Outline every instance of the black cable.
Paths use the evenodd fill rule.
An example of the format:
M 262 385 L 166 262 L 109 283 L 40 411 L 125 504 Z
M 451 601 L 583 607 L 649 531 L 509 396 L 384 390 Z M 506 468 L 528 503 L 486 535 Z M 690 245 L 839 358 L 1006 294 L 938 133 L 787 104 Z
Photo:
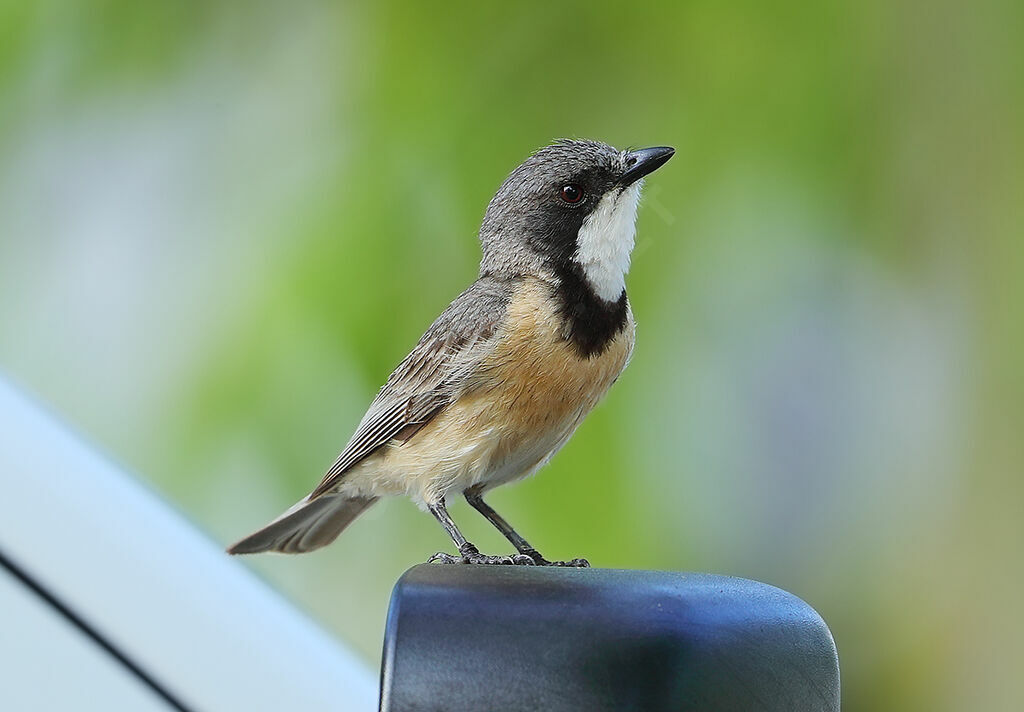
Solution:
M 0 566 L 6 569 L 18 580 L 74 626 L 94 642 L 164 701 L 172 708 L 181 712 L 190 712 L 189 708 L 116 646 L 101 633 L 70 608 L 55 595 L 15 563 L 0 550 Z

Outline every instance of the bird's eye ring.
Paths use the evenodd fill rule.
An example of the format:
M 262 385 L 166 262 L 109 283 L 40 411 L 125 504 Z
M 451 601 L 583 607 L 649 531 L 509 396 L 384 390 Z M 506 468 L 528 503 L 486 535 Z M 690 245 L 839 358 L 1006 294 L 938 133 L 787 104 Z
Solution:
M 566 203 L 573 205 L 578 204 L 583 200 L 584 192 L 582 188 L 575 184 L 569 184 L 562 187 L 560 191 L 560 198 Z

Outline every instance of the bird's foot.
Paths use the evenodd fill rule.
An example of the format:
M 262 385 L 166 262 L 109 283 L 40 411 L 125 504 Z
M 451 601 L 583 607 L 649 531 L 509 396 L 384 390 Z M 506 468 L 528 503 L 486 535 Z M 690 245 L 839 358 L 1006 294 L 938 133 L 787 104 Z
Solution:
M 478 553 L 474 553 L 462 556 L 463 563 L 478 565 L 513 565 L 513 558 L 510 556 L 501 556 L 489 555 Z
M 462 559 L 461 556 L 454 556 L 446 552 L 438 552 L 428 558 L 427 563 L 456 564 L 462 563 Z
M 535 549 L 529 548 L 511 556 L 496 556 L 481 554 L 477 548 L 471 543 L 465 542 L 460 548 L 458 556 L 443 552 L 439 552 L 430 557 L 426 563 L 457 564 L 494 565 L 543 566 L 581 568 L 589 568 L 590 564 L 586 559 L 578 558 L 567 561 L 548 561 Z
M 536 565 L 531 557 L 521 554 L 510 556 L 495 556 L 482 554 L 478 552 L 471 551 L 458 555 L 454 555 L 439 551 L 428 559 L 427 563 L 456 564 L 489 565 Z
M 559 567 L 584 568 L 590 568 L 590 564 L 588 560 L 584 558 L 576 558 L 568 561 L 559 561 L 549 562 L 545 565 Z
M 546 559 L 535 549 L 528 549 L 521 554 L 521 556 L 531 559 L 534 565 L 541 566 L 563 567 L 582 568 L 590 568 L 590 562 L 583 558 L 578 558 L 566 561 L 550 561 Z

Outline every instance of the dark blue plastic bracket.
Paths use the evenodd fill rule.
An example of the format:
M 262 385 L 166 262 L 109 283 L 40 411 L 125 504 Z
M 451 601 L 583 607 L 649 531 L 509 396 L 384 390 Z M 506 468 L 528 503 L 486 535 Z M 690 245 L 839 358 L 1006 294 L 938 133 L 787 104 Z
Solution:
M 833 638 L 820 616 L 799 598 L 774 587 L 749 580 L 704 574 L 643 571 L 507 566 L 419 565 L 406 572 L 394 588 L 387 622 L 381 680 L 381 709 L 388 712 L 578 711 L 600 712 L 700 710 L 704 711 L 831 712 L 839 710 L 839 667 Z

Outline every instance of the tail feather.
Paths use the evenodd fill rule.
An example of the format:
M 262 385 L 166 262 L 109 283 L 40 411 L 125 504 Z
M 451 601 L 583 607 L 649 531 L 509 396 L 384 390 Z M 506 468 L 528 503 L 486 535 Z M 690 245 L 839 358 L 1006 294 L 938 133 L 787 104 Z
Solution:
M 304 553 L 320 548 L 330 543 L 360 514 L 377 501 L 377 498 L 350 498 L 335 494 L 325 494 L 311 500 L 303 499 L 265 527 L 234 544 L 227 551 L 231 554 L 247 554 L 274 551 L 284 553 Z

